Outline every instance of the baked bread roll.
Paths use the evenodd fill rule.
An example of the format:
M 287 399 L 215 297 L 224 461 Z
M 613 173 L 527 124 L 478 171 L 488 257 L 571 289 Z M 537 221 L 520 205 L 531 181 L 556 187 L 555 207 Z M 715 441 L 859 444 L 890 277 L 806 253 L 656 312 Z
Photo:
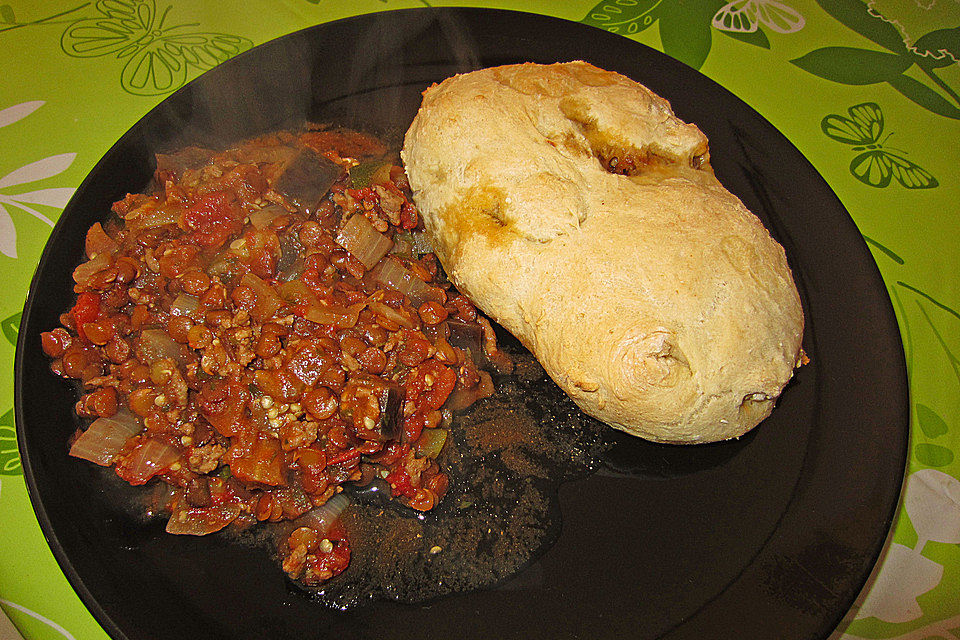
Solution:
M 551 377 L 587 413 L 619 429 L 650 440 L 677 443 L 711 442 L 741 436 L 766 417 L 801 359 L 803 318 L 799 297 L 782 248 L 752 213 L 717 181 L 710 166 L 707 139 L 697 127 L 675 118 L 668 102 L 632 80 L 582 62 L 547 65 L 524 64 L 485 69 L 453 77 L 425 90 L 420 110 L 406 134 L 402 157 L 428 236 L 452 282 L 534 353 Z

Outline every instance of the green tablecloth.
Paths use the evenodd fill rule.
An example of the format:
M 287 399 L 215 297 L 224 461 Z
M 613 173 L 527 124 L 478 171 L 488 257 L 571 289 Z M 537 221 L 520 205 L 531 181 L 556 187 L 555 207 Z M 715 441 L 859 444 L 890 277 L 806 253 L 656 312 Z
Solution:
M 72 193 L 103 153 L 141 116 L 179 86 L 216 63 L 170 49 L 183 62 L 182 73 L 168 74 L 137 64 L 178 33 L 217 41 L 226 56 L 309 25 L 362 13 L 423 6 L 484 6 L 538 12 L 605 28 L 663 51 L 708 75 L 753 106 L 797 146 L 839 195 L 871 247 L 898 315 L 909 369 L 912 397 L 910 461 L 903 505 L 877 577 L 836 633 L 841 638 L 907 638 L 921 640 L 960 638 L 960 180 L 960 2 L 953 0 L 723 0 L 510 0 L 494 3 L 391 0 L 128 0 L 72 1 L 0 0 L 0 277 L 5 293 L 0 300 L 0 356 L 6 364 L 0 391 L 0 604 L 26 639 L 99 639 L 107 636 L 77 598 L 51 554 L 30 505 L 17 452 L 13 413 L 13 358 L 19 317 L 30 279 L 53 224 Z M 153 20 L 155 40 L 139 39 L 148 20 Z

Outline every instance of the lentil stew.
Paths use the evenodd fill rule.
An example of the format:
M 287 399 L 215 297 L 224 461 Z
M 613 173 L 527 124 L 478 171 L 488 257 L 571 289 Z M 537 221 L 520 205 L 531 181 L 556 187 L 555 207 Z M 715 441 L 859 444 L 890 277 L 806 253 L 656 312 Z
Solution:
M 289 534 L 279 548 L 284 572 L 304 585 L 319 585 L 347 569 L 351 542 L 337 519 L 348 503 L 346 489 L 376 491 L 415 511 L 430 511 L 444 496 L 451 482 L 437 460 L 448 436 L 454 413 L 495 392 L 491 374 L 509 372 L 513 362 L 497 346 L 494 330 L 468 299 L 451 287 L 424 239 L 402 167 L 381 140 L 357 131 L 313 126 L 303 131 L 271 133 L 221 151 L 190 147 L 158 158 L 153 187 L 115 202 L 110 217 L 88 229 L 85 247 L 87 259 L 74 270 L 76 303 L 59 318 L 62 326 L 42 334 L 42 346 L 56 375 L 77 380 L 82 388 L 75 412 L 90 423 L 74 435 L 69 454 L 111 468 L 128 484 L 160 486 L 168 533 L 198 535 L 265 522 L 289 521 Z

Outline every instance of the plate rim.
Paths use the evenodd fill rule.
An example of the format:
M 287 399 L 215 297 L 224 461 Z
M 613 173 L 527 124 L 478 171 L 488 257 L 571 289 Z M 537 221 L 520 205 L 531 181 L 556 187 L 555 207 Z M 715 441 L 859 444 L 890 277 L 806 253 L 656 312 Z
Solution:
M 201 74 L 176 91 L 168 95 L 134 122 L 104 153 L 84 177 L 51 231 L 31 280 L 23 308 L 22 323 L 27 326 L 34 320 L 36 301 L 41 294 L 37 286 L 40 274 L 54 253 L 53 239 L 59 235 L 75 202 L 94 179 L 99 169 L 123 142 L 135 135 L 135 131 L 178 95 L 191 90 L 191 85 L 204 76 L 254 56 L 264 46 L 299 37 L 308 32 L 332 28 L 341 23 L 362 23 L 384 13 L 412 14 L 459 15 L 469 22 L 473 15 L 523 16 L 534 21 L 550 21 L 594 29 L 598 38 L 616 39 L 628 46 L 644 51 L 644 55 L 662 56 L 674 62 L 668 55 L 637 41 L 571 20 L 529 11 L 479 7 L 420 7 L 416 8 L 393 8 L 331 20 L 300 28 L 264 42 L 223 62 L 209 71 Z M 698 74 L 715 85 L 729 99 L 735 100 L 769 128 L 806 165 L 806 169 L 819 180 L 844 215 L 839 222 L 856 232 L 861 252 L 870 258 L 873 284 L 884 292 L 878 301 L 884 308 L 883 320 L 892 327 L 897 338 L 895 348 L 900 389 L 894 390 L 899 397 L 903 440 L 899 458 L 901 471 L 897 498 L 884 515 L 885 528 L 874 547 L 870 567 L 856 580 L 861 587 L 848 598 L 845 607 L 835 615 L 830 627 L 832 632 L 871 583 L 871 578 L 879 569 L 878 562 L 891 539 L 903 499 L 906 478 L 909 472 L 909 449 L 912 432 L 910 422 L 912 401 L 902 336 L 889 292 L 878 265 L 849 212 L 832 187 L 792 141 L 760 113 L 734 93 L 699 70 L 685 66 L 688 72 Z M 72 563 L 58 537 L 39 492 L 25 433 L 26 428 L 23 407 L 28 390 L 24 389 L 23 372 L 26 358 L 36 355 L 26 343 L 29 331 L 21 331 L 18 336 L 14 362 L 14 404 L 18 447 L 30 501 L 44 537 L 61 570 L 85 607 L 112 638 L 128 640 L 129 636 L 103 607 Z

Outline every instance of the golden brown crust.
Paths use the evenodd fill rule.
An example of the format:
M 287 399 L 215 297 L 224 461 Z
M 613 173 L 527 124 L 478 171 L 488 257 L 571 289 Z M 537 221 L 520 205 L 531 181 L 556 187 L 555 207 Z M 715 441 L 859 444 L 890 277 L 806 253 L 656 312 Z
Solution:
M 453 282 L 533 351 L 550 375 L 585 411 L 615 427 L 651 440 L 674 442 L 708 442 L 739 436 L 766 417 L 799 360 L 803 321 L 799 299 L 783 251 L 757 219 L 715 179 L 710 168 L 706 137 L 697 128 L 676 118 L 666 101 L 629 79 L 582 62 L 551 65 L 510 65 L 457 76 L 426 90 L 421 109 L 406 136 L 403 155 L 412 188 L 434 246 Z

